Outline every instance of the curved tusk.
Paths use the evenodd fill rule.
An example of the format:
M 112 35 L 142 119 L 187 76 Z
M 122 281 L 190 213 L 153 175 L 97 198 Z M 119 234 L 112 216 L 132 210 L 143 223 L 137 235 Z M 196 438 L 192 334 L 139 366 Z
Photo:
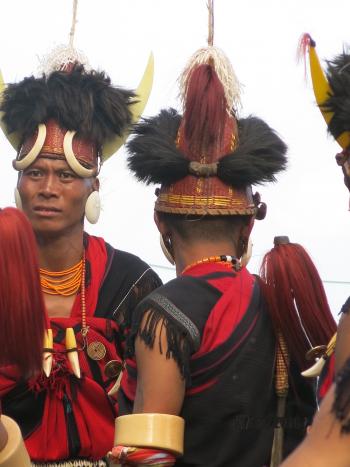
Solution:
M 108 391 L 108 396 L 112 396 L 116 394 L 118 392 L 120 385 L 123 373 L 123 371 L 120 371 L 120 373 L 115 383 L 112 388 Z
M 301 373 L 302 376 L 311 378 L 313 377 L 317 377 L 320 375 L 323 368 L 328 357 L 326 356 L 322 356 L 322 357 L 318 359 L 316 363 L 308 369 L 302 372 Z
M 52 353 L 53 349 L 53 336 L 52 329 L 47 329 L 44 333 L 44 341 L 43 348 L 44 346 L 43 359 L 43 370 L 46 376 L 49 377 L 51 372 L 52 367 L 53 355 Z
M 20 144 L 20 139 L 19 135 L 15 132 L 11 133 L 12 134 L 8 133 L 7 127 L 2 118 L 3 116 L 3 112 L 0 112 L 0 127 L 8 140 L 15 150 L 17 152 L 18 149 Z M 0 71 L 0 101 L 1 103 L 3 93 L 6 88 L 6 87 L 1 70 Z
M 334 114 L 334 113 L 323 110 L 322 106 L 330 95 L 332 94 L 332 91 L 326 76 L 321 66 L 318 56 L 316 52 L 316 45 L 314 41 L 311 41 L 309 45 L 309 57 L 311 74 L 314 93 L 316 101 L 325 120 L 328 126 Z M 343 132 L 337 139 L 338 144 L 344 149 L 348 148 L 350 144 L 350 132 Z
M 63 147 L 64 153 L 66 157 L 68 164 L 73 171 L 78 175 L 83 178 L 87 178 L 91 177 L 95 175 L 96 171 L 95 169 L 89 169 L 85 168 L 82 164 L 80 164 L 75 155 L 73 151 L 72 144 L 74 136 L 77 132 L 68 130 L 64 136 Z
M 132 123 L 136 123 L 142 115 L 147 103 L 152 89 L 154 72 L 154 58 L 153 53 L 151 53 L 148 60 L 143 76 L 137 89 L 135 92 L 136 95 L 135 102 L 130 105 L 130 110 L 132 114 Z M 131 130 L 127 129 L 122 136 L 118 136 L 103 145 L 102 152 L 102 160 L 105 161 L 111 156 L 116 153 L 125 142 Z
M 327 346 L 327 348 L 324 354 L 324 355 L 317 360 L 315 364 L 308 369 L 302 372 L 301 375 L 305 377 L 318 377 L 320 374 L 324 366 L 327 359 L 331 356 L 334 351 L 336 343 L 337 337 L 337 333 L 335 333 L 330 340 Z
M 46 136 L 46 128 L 45 124 L 38 124 L 38 134 L 35 143 L 32 148 L 29 152 L 23 159 L 19 160 L 13 160 L 13 166 L 16 170 L 20 171 L 24 170 L 32 164 L 35 160 L 39 154 L 44 144 Z
M 66 339 L 65 341 L 68 358 L 69 361 L 73 372 L 76 377 L 79 378 L 81 377 L 81 373 L 80 369 L 78 353 L 76 340 L 73 328 L 66 328 Z

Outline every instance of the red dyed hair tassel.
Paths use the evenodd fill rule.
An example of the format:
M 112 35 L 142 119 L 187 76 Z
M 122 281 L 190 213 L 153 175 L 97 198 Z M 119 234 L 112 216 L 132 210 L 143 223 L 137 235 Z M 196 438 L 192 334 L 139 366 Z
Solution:
M 305 33 L 300 37 L 297 52 L 297 61 L 303 61 L 304 65 L 304 71 L 305 81 L 307 78 L 307 74 L 306 63 L 307 61 L 306 57 L 310 47 L 315 47 L 316 45 L 315 41 L 312 39 L 309 33 Z
M 193 69 L 190 76 L 186 93 L 184 116 L 184 134 L 188 147 L 197 154 L 211 154 L 215 152 L 220 144 L 224 133 L 225 123 L 227 119 L 227 110 L 228 106 L 223 85 L 218 77 L 214 68 L 210 65 L 206 64 L 202 64 Z
M 37 250 L 34 234 L 29 222 L 22 212 L 14 208 L 6 208 L 0 211 L 0 340 L 1 344 L 0 365 L 14 364 L 18 366 L 24 377 L 28 376 L 41 369 L 42 363 L 43 341 L 44 330 L 47 325 L 47 318 L 40 283 Z
M 336 330 L 336 324 L 330 310 L 322 282 L 315 266 L 304 248 L 300 245 L 289 242 L 288 237 L 275 237 L 275 247 L 264 256 L 259 276 L 263 279 L 263 290 L 274 327 L 283 334 L 292 357 L 296 359 L 299 365 L 303 369 L 309 365 L 305 357 L 306 352 L 312 347 L 319 345 L 327 345 Z

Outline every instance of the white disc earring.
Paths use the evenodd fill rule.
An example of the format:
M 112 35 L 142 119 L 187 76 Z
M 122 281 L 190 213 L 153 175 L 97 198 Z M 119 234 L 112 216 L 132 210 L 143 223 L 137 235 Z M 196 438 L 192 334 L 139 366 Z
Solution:
M 100 196 L 98 191 L 93 191 L 89 196 L 86 201 L 85 208 L 85 216 L 89 223 L 93 224 L 97 223 L 98 220 L 100 215 L 101 207 Z
M 166 240 L 169 245 L 166 245 L 162 234 L 160 234 L 160 245 L 163 253 L 167 260 L 173 265 L 175 265 L 175 262 L 173 257 L 170 251 L 169 247 L 170 247 L 170 239 L 168 240 Z
M 14 194 L 15 204 L 18 209 L 22 210 L 22 202 L 20 194 L 17 187 L 16 187 L 14 191 Z

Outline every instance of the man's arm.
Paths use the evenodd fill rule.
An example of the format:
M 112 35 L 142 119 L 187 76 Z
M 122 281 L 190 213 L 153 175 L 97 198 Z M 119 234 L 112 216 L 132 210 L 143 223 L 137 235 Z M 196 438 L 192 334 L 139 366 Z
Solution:
M 350 467 L 350 462 L 349 452 L 350 446 L 350 435 L 340 433 L 340 425 L 331 411 L 334 400 L 334 386 L 328 392 L 321 405 L 319 413 L 316 416 L 309 433 L 299 447 L 282 463 L 281 467 Z
M 166 329 L 163 319 L 156 325 L 154 344 L 152 348 L 148 347 L 139 336 L 136 338 L 135 349 L 138 376 L 136 396 L 134 404 L 134 413 L 161 413 L 165 414 L 178 415 L 181 410 L 184 398 L 185 390 L 185 381 L 177 363 L 173 358 L 167 358 L 167 354 L 168 346 L 166 334 Z M 147 312 L 142 321 L 141 330 L 147 319 Z

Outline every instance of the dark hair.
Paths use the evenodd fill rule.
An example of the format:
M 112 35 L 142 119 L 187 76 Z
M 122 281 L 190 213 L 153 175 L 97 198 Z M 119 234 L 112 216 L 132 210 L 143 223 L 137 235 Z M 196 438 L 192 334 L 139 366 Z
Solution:
M 195 215 L 183 215 L 158 212 L 158 216 L 167 226 L 176 231 L 176 232 L 183 240 L 190 241 L 200 240 L 209 241 L 214 241 L 230 239 L 241 226 L 249 225 L 248 224 L 252 216 L 246 215 L 216 216 L 208 215 L 201 216 Z

